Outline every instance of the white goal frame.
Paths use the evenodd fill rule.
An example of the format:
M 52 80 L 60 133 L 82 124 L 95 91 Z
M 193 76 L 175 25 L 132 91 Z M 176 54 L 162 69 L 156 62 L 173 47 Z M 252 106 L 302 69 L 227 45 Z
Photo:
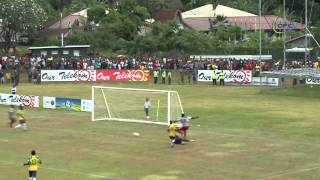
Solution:
M 178 99 L 179 105 L 182 113 L 184 113 L 184 112 L 180 97 L 177 91 L 165 90 L 146 89 L 132 88 L 109 87 L 107 87 L 109 86 L 92 86 L 92 90 L 91 88 L 92 94 L 91 93 L 92 97 L 91 96 L 92 102 L 92 112 L 91 121 L 98 121 L 105 120 L 116 121 L 129 122 L 144 123 L 151 124 L 168 125 L 171 120 L 171 106 L 170 102 L 171 94 L 176 94 Z M 156 92 L 167 93 L 168 102 L 167 106 L 167 122 L 148 121 L 146 120 L 132 119 L 116 118 L 111 116 L 111 114 L 108 102 L 103 90 L 104 89 L 120 90 L 137 91 Z M 101 89 L 102 96 L 103 96 L 106 107 L 107 112 L 109 117 L 95 119 L 95 113 L 94 109 L 95 99 L 95 89 Z

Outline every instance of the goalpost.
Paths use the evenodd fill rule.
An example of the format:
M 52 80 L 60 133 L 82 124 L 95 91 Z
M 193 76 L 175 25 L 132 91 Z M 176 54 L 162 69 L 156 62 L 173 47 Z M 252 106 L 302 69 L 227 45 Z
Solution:
M 128 88 L 109 87 L 97 86 L 92 86 L 92 121 L 111 120 L 129 122 L 145 123 L 154 124 L 167 125 L 170 120 L 177 120 L 181 115 L 184 111 L 182 105 L 179 94 L 175 91 L 159 90 L 148 89 Z M 147 97 L 150 100 L 151 106 L 149 110 L 149 117 L 146 116 L 144 109 L 144 103 Z

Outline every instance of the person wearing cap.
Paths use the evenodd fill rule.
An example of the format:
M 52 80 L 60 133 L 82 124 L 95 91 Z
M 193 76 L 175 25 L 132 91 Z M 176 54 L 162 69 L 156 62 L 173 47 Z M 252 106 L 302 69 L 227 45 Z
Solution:
M 28 166 L 29 176 L 29 180 L 36 180 L 37 173 L 39 164 L 42 164 L 42 162 L 38 156 L 36 156 L 36 152 L 37 151 L 33 150 L 31 152 L 31 157 L 22 165 L 27 166 Z

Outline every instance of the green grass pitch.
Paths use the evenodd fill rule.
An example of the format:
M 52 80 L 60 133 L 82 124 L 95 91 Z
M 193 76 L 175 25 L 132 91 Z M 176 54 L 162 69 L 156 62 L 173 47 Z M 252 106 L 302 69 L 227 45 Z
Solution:
M 27 179 L 27 169 L 22 165 L 32 149 L 36 149 L 44 164 L 39 168 L 38 179 L 45 180 L 88 180 L 92 179 L 141 180 L 211 180 L 218 179 L 231 180 L 235 179 L 252 180 L 320 179 L 320 160 L 319 156 L 320 142 L 320 121 L 319 117 L 320 103 L 319 87 L 300 87 L 289 89 L 261 89 L 257 87 L 238 86 L 212 87 L 208 84 L 178 86 L 157 85 L 137 83 L 115 84 L 97 84 L 121 87 L 175 90 L 179 92 L 185 111 L 188 115 L 201 116 L 192 122 L 188 137 L 197 141 L 170 148 L 165 126 L 115 122 L 90 122 L 91 113 L 68 112 L 60 110 L 30 109 L 26 110 L 25 114 L 29 124 L 29 130 L 25 132 L 7 127 L 7 116 L 8 106 L 0 106 L 0 180 L 14 180 Z M 51 96 L 89 99 L 91 95 L 91 84 L 87 83 L 72 84 L 67 83 L 36 85 L 24 84 L 18 85 L 18 94 L 28 94 L 42 96 Z M 0 93 L 10 93 L 10 86 L 0 86 Z M 133 136 L 132 132 L 140 132 L 140 137 Z

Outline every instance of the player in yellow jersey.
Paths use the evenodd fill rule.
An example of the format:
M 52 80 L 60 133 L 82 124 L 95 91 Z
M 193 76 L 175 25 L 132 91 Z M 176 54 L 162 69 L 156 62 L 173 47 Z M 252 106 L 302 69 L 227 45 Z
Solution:
M 24 163 L 24 166 L 28 166 L 29 176 L 29 180 L 36 180 L 37 173 L 39 164 L 43 163 L 42 162 L 38 156 L 36 156 L 36 151 L 34 150 L 31 151 L 31 157 L 27 160 L 28 161 Z
M 167 130 L 170 141 L 171 147 L 175 146 L 173 145 L 176 144 L 182 144 L 182 140 L 177 134 L 177 129 L 178 131 L 176 124 L 175 126 L 174 121 L 170 121 L 170 125 L 169 125 Z
M 27 126 L 25 116 L 24 118 L 23 107 L 24 106 L 20 105 L 19 109 L 16 113 L 16 118 L 19 122 L 19 124 L 15 126 L 15 128 L 19 128 L 21 127 L 25 130 L 27 130 Z

